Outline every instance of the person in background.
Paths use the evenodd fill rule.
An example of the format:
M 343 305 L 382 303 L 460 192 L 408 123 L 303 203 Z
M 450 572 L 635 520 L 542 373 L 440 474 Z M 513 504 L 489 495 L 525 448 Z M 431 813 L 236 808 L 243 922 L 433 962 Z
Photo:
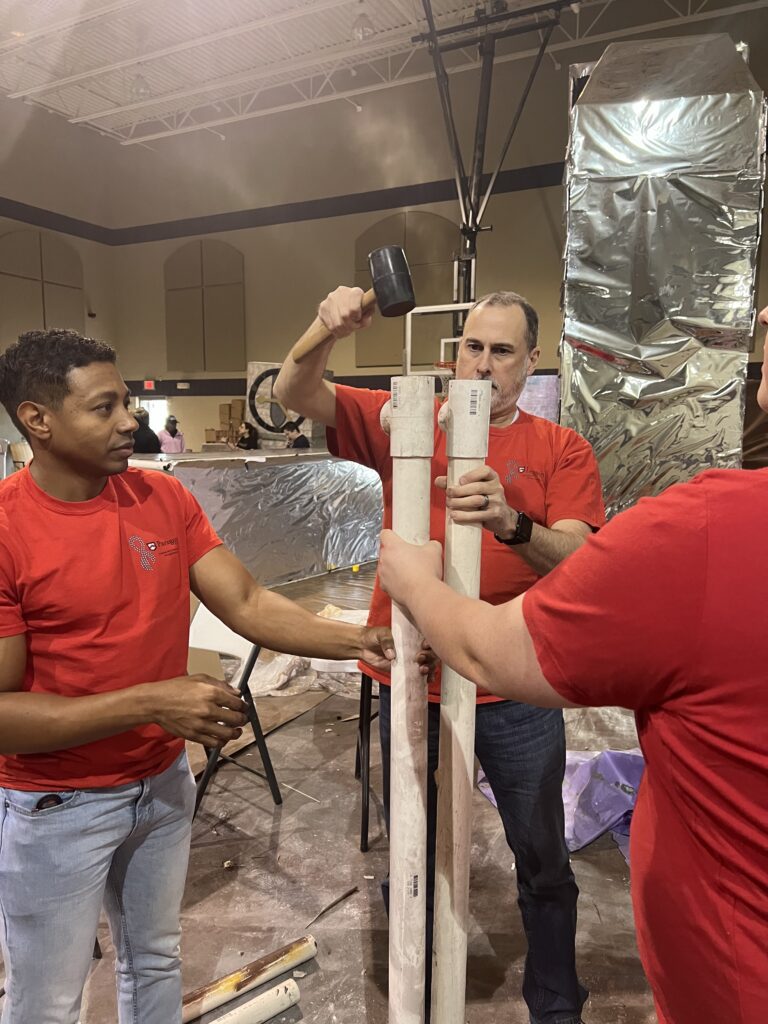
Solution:
M 258 433 L 255 427 L 244 420 L 239 426 L 237 433 L 237 440 L 233 446 L 243 450 L 254 450 L 260 448 L 260 443 Z
M 520 294 L 508 291 L 492 293 L 477 301 L 467 315 L 456 367 L 456 379 L 492 381 L 488 464 L 463 476 L 457 485 L 447 487 L 446 435 L 437 427 L 438 405 L 435 409 L 434 485 L 431 492 L 431 537 L 444 539 L 446 509 L 454 521 L 483 525 L 481 595 L 492 604 L 502 604 L 525 591 L 583 545 L 605 520 L 599 472 L 591 446 L 574 432 L 518 409 L 517 401 L 539 358 L 537 312 Z M 514 851 L 519 902 L 528 944 L 522 987 L 532 1024 L 581 1024 L 581 1010 L 588 994 L 576 975 L 575 942 L 578 892 L 565 842 L 562 785 L 565 767 L 565 735 L 562 711 L 531 707 L 481 691 L 478 695 L 475 750 L 495 796 L 509 846 Z M 274 397 L 285 406 L 326 425 L 330 452 L 375 469 L 382 479 L 385 527 L 392 522 L 392 463 L 389 440 L 380 427 L 380 413 L 390 393 L 334 384 L 323 377 L 332 342 L 371 323 L 362 309 L 362 289 L 340 287 L 320 305 L 318 315 L 334 338 L 297 364 L 289 353 L 274 385 Z M 439 672 L 435 673 L 429 696 L 427 819 L 427 972 L 431 970 L 431 939 L 435 860 L 437 791 L 434 776 L 438 766 L 440 715 Z M 389 675 L 366 665 L 365 670 L 381 683 L 379 717 L 383 767 L 383 804 L 389 821 L 391 709 Z M 390 604 L 376 581 L 368 622 L 389 625 Z
M 284 427 L 284 432 L 287 439 L 286 447 L 293 449 L 306 449 L 310 447 L 310 443 L 307 437 L 300 432 L 297 422 L 293 421 L 287 421 Z
M 170 454 L 181 453 L 185 451 L 185 445 L 184 436 L 178 428 L 178 422 L 175 416 L 169 415 L 166 420 L 164 429 L 159 432 L 158 437 L 161 447 L 163 453 Z
M 138 427 L 133 436 L 134 452 L 142 454 L 158 454 L 162 451 L 160 441 L 157 435 L 151 428 L 149 424 L 149 414 L 147 410 L 142 408 L 136 408 L 134 411 L 134 416 L 138 424 Z

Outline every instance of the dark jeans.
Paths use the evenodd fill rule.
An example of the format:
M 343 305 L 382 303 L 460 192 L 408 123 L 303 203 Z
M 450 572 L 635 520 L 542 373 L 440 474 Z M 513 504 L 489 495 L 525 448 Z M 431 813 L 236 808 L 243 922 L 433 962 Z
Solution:
M 578 894 L 565 841 L 562 787 L 565 764 L 565 737 L 562 711 L 542 709 L 511 701 L 477 705 L 475 751 L 493 791 L 509 845 L 515 855 L 519 905 L 528 946 L 522 991 L 533 1021 L 540 1024 L 577 1024 L 588 993 L 578 981 L 575 964 L 576 907 Z M 427 815 L 428 819 L 427 884 L 427 999 L 429 1003 L 434 889 L 437 788 L 433 777 L 438 765 L 439 705 L 429 704 Z M 380 686 L 380 731 L 383 765 L 383 796 L 388 825 L 391 716 L 390 687 Z M 382 888 L 388 906 L 388 882 Z

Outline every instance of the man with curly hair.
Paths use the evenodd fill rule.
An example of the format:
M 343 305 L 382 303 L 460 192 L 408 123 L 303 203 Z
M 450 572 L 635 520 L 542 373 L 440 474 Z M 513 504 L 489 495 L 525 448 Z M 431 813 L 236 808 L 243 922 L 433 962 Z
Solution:
M 246 720 L 238 692 L 212 678 L 187 675 L 190 588 L 221 621 L 253 642 L 280 651 L 338 659 L 366 657 L 383 667 L 393 653 L 390 632 L 321 619 L 262 587 L 219 540 L 195 499 L 171 475 L 127 468 L 137 426 L 112 348 L 69 331 L 27 332 L 0 357 L 0 400 L 33 449 L 32 463 L 0 484 L 0 939 L 7 976 L 3 1024 L 76 1024 L 101 908 L 106 907 L 117 954 L 118 1007 L 120 1024 L 178 1024 L 181 1020 L 179 912 L 188 858 L 195 789 L 183 743 L 191 739 L 212 748 L 237 736 Z

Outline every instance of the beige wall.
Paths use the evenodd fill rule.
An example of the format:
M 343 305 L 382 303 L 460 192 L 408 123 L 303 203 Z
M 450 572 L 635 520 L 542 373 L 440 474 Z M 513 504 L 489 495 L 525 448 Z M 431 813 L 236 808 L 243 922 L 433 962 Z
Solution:
M 68 235 L 60 235 L 77 252 L 82 260 L 84 284 L 84 298 L 86 309 L 94 313 L 95 317 L 85 316 L 86 332 L 96 337 L 109 341 L 114 338 L 115 330 L 114 310 L 115 306 L 115 282 L 113 276 L 113 265 L 110 249 L 102 244 Z M 38 231 L 37 227 L 6 218 L 0 216 L 0 235 L 15 231 L 28 230 Z M 0 337 L 0 346 L 4 346 L 11 339 Z M 0 310 L 0 323 L 2 318 Z
M 354 247 L 357 236 L 388 213 L 383 212 L 231 232 L 220 236 L 245 254 L 247 360 L 280 361 L 313 316 L 317 303 L 335 284 L 354 279 Z M 185 368 L 166 366 L 163 261 L 184 241 L 180 240 L 115 247 L 67 237 L 83 259 L 87 301 L 95 316 L 86 320 L 88 332 L 116 346 L 125 377 L 136 378 L 185 375 Z M 478 293 L 510 286 L 526 295 L 541 313 L 542 367 L 556 367 L 561 322 L 559 303 L 564 235 L 561 187 L 495 196 L 489 207 L 488 220 L 494 229 L 479 236 Z M 396 366 L 357 369 L 353 338 L 338 343 L 329 364 L 337 375 L 396 371 Z M 768 305 L 768 261 L 762 260 L 758 301 Z M 448 203 L 419 207 L 455 220 L 455 205 Z M 15 222 L 0 219 L 0 233 L 25 227 Z M 762 358 L 761 346 L 751 358 Z M 768 216 L 762 234 L 768 234 Z M 191 377 L 216 375 L 187 373 Z
M 231 232 L 219 236 L 245 253 L 247 360 L 279 361 L 313 317 L 318 302 L 338 283 L 353 282 L 356 237 L 388 213 L 383 212 Z M 556 348 L 560 330 L 559 298 L 560 264 L 563 237 L 561 188 L 497 196 L 489 206 L 489 220 L 495 230 L 481 235 L 478 286 L 481 292 L 504 286 L 518 289 L 528 295 L 541 311 L 545 366 L 556 366 Z M 153 377 L 186 372 L 184 367 L 165 366 L 163 262 L 183 242 L 174 241 L 121 247 L 106 252 L 117 285 L 114 298 L 115 329 L 110 339 L 119 350 L 123 372 L 130 377 Z M 353 338 L 339 343 L 332 355 L 330 367 L 340 375 L 397 370 L 393 366 L 357 369 Z M 447 203 L 418 208 L 455 220 L 455 205 Z

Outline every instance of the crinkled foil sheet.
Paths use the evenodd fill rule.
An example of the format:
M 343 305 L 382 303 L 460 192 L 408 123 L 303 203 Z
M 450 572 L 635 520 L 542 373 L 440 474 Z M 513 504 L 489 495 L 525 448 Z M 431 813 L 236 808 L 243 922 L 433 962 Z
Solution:
M 613 44 L 607 48 L 572 111 L 568 159 L 561 421 L 591 441 L 600 463 L 609 516 L 706 468 L 740 466 L 747 359 L 754 325 L 755 279 L 763 191 L 766 120 L 765 101 L 743 58 L 727 35 Z
M 382 495 L 380 479 L 374 471 L 354 463 L 332 458 L 316 460 L 295 459 L 289 464 L 268 465 L 255 462 L 178 462 L 173 474 L 195 495 L 221 538 L 262 584 L 271 586 L 324 573 L 334 568 L 359 564 L 378 558 L 378 544 L 382 523 Z

